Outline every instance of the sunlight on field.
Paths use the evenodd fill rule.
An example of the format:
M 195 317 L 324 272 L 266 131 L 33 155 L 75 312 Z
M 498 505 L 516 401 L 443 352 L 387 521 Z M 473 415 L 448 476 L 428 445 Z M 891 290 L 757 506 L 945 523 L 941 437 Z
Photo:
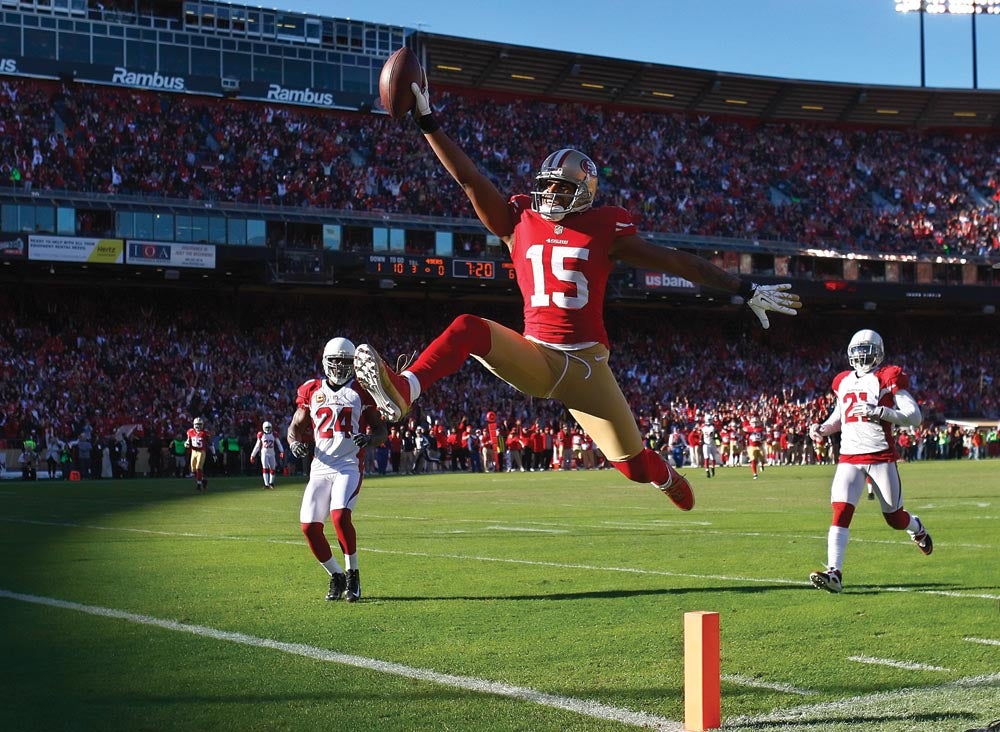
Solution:
M 924 558 L 903 535 L 886 527 L 875 505 L 863 502 L 854 521 L 841 596 L 812 589 L 807 576 L 825 557 L 829 467 L 773 468 L 753 482 L 746 470 L 725 469 L 710 481 L 692 476 L 699 503 L 691 514 L 681 513 L 654 491 L 629 484 L 612 471 L 511 475 L 448 474 L 367 479 L 356 515 L 365 597 L 358 605 L 324 602 L 326 574 L 307 551 L 296 521 L 302 482 L 284 477 L 274 493 L 258 491 L 254 478 L 218 480 L 209 495 L 193 495 L 186 481 L 128 481 L 79 484 L 5 482 L 0 488 L 1 541 L 8 559 L 0 573 L 0 621 L 10 630 L 0 644 L 6 681 L 0 694 L 3 729 L 54 729 L 69 713 L 81 729 L 300 729 L 328 719 L 358 729 L 612 730 L 639 727 L 680 730 L 683 722 L 682 613 L 706 609 L 721 613 L 723 727 L 732 730 L 839 731 L 967 730 L 1000 716 L 1000 590 L 996 575 L 997 462 L 903 465 L 906 499 L 935 535 L 935 554 Z

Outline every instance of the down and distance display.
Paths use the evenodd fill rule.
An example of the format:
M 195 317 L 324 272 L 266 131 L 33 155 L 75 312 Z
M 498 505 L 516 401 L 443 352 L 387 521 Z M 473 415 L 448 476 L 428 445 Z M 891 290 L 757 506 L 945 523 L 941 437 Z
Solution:
M 367 264 L 367 273 L 391 277 L 449 278 L 481 280 L 489 281 L 498 280 L 504 281 L 514 280 L 513 263 L 489 260 L 386 254 L 369 254 Z

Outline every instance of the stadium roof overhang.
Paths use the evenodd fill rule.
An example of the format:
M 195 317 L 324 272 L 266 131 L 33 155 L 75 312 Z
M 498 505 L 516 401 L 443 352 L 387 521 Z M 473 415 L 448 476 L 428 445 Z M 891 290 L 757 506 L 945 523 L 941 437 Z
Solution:
M 825 123 L 930 128 L 1000 128 L 1000 91 L 948 89 L 832 83 L 740 75 L 481 41 L 449 36 L 419 33 L 417 43 L 431 84 L 470 88 L 522 96 L 528 95 L 586 103 L 622 105 L 693 114 L 745 116 L 765 120 L 793 120 Z M 794 69 L 794 58 L 789 61 L 790 70 Z

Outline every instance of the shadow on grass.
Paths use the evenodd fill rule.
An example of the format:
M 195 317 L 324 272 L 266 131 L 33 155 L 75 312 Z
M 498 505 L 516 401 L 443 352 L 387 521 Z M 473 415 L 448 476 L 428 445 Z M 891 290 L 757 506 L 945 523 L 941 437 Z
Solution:
M 780 584 L 714 587 L 672 587 L 630 590 L 607 590 L 572 593 L 567 593 L 504 595 L 490 595 L 470 596 L 466 595 L 412 596 L 388 596 L 368 597 L 369 600 L 406 602 L 411 601 L 456 600 L 470 601 L 527 600 L 547 600 L 551 601 L 593 599 L 610 599 L 646 596 L 662 596 L 711 593 L 732 593 L 749 595 L 791 590 L 817 592 L 816 588 L 806 583 L 799 584 Z M 897 583 L 891 587 L 909 589 L 913 591 L 940 589 L 954 590 L 958 589 L 967 590 L 976 588 L 961 587 L 950 583 L 916 583 L 901 585 Z M 846 589 L 844 594 L 878 594 L 888 591 L 876 586 L 861 586 Z
M 842 717 L 814 717 L 798 716 L 793 720 L 751 722 L 746 724 L 732 723 L 731 729 L 735 732 L 741 730 L 779 730 L 785 728 L 800 729 L 809 724 L 810 729 L 821 730 L 825 728 L 842 728 L 847 724 L 852 729 L 862 730 L 869 729 L 874 725 L 896 722 L 903 722 L 915 724 L 934 723 L 934 727 L 914 727 L 914 729 L 926 729 L 930 732 L 959 732 L 965 729 L 967 725 L 973 724 L 974 715 L 966 712 L 958 713 L 935 713 L 911 714 L 906 713 L 873 715 L 861 715 Z
M 966 592 L 978 590 L 996 590 L 996 587 L 971 587 L 953 583 L 935 582 L 916 582 L 912 583 L 893 583 L 889 585 L 847 585 L 844 590 L 844 594 L 879 594 L 900 591 L 961 591 Z
M 778 585 L 737 587 L 682 587 L 633 590 L 608 590 L 572 593 L 530 594 L 515 595 L 447 596 L 409 596 L 405 597 L 385 596 L 370 598 L 385 601 L 402 601 L 465 600 L 471 601 L 526 600 L 550 600 L 610 599 L 645 596 L 678 595 L 722 592 L 729 593 L 752 594 L 771 592 L 778 590 L 793 590 L 806 589 L 803 585 L 795 584 Z

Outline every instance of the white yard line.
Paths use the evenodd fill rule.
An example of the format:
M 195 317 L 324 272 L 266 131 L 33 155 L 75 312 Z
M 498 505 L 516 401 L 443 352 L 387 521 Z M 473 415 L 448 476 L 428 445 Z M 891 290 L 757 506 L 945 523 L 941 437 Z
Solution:
M 856 714 L 859 709 L 872 705 L 889 709 L 911 708 L 916 703 L 933 695 L 963 689 L 1000 686 L 1000 673 L 981 676 L 963 678 L 936 686 L 893 690 L 780 710 L 760 715 L 738 715 L 724 719 L 724 728 L 739 728 L 762 729 L 766 725 L 769 730 L 772 724 L 778 729 L 790 729 L 790 724 L 801 723 L 819 727 L 844 721 L 834 715 L 841 713 Z
M 963 641 L 987 645 L 1000 646 L 1000 640 L 994 639 L 987 639 L 971 637 L 963 637 Z
M 930 665 L 917 662 L 878 658 L 861 655 L 859 656 L 850 656 L 847 660 L 870 665 L 879 665 L 908 670 L 950 672 L 948 668 Z
M 722 674 L 721 679 L 722 681 L 748 687 L 764 689 L 804 696 L 814 695 L 819 692 L 800 688 L 784 683 L 773 683 L 738 674 L 732 675 Z
M 273 650 L 292 655 L 374 671 L 479 693 L 501 696 L 568 711 L 594 718 L 618 722 L 632 726 L 655 729 L 664 732 L 682 732 L 684 724 L 656 715 L 612 706 L 589 700 L 550 694 L 529 688 L 473 677 L 452 675 L 382 660 L 340 653 L 304 644 L 286 642 L 223 630 L 109 608 L 87 605 L 39 596 L 23 594 L 0 589 L 0 598 L 4 598 L 136 623 L 242 645 Z
M 752 577 L 741 575 L 728 575 L 689 573 L 626 567 L 605 566 L 520 559 L 508 557 L 492 557 L 476 555 L 421 552 L 382 549 L 371 547 L 360 547 L 362 551 L 383 554 L 438 559 L 452 559 L 464 561 L 492 562 L 588 571 L 622 572 L 641 575 L 676 577 L 695 579 L 782 585 L 794 585 L 809 586 L 810 582 L 796 579 Z M 0 516 L 0 521 L 33 525 L 51 526 L 99 531 L 114 531 L 159 536 L 231 541 L 256 541 L 277 544 L 299 546 L 303 540 L 273 539 L 256 536 L 241 536 L 188 532 L 177 532 L 125 527 L 113 527 L 67 522 L 45 521 Z M 965 599 L 1000 600 L 1000 594 L 972 593 L 953 591 L 923 590 L 895 587 L 880 587 L 880 591 L 909 592 Z

